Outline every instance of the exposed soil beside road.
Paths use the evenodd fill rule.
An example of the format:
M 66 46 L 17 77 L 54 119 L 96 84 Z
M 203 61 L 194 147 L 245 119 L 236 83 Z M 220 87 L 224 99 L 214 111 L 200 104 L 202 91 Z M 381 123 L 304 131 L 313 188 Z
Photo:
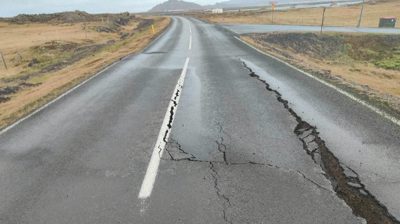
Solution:
M 367 100 L 371 101 L 378 106 L 394 115 L 400 116 L 400 36 L 398 35 L 328 33 L 321 35 L 314 33 L 269 33 L 267 34 L 252 34 L 241 37 L 246 41 L 268 53 L 284 60 L 308 72 L 320 77 L 344 88 L 349 91 L 358 95 Z
M 40 107 L 98 72 L 114 62 L 130 54 L 138 52 L 144 48 L 163 32 L 170 24 L 170 18 L 158 18 L 144 19 L 140 18 L 129 22 L 119 28 L 123 32 L 117 33 L 98 33 L 94 28 L 103 23 L 79 23 L 71 25 L 62 25 L 56 26 L 47 24 L 31 23 L 27 25 L 3 24 L 9 35 L 8 42 L 0 45 L 10 69 L 0 68 L 0 130 Z M 32 31 L 33 42 L 30 37 L 20 37 L 21 32 L 30 35 Z M 54 35 L 50 36 L 46 29 L 55 30 Z M 155 26 L 156 34 L 152 32 L 151 25 Z M 87 32 L 82 31 L 82 27 L 89 28 Z M 80 39 L 74 32 L 82 34 Z M 41 32 L 42 36 L 38 38 L 37 34 Z M 11 39 L 13 34 L 16 40 Z M 51 37 L 51 41 L 45 40 Z M 18 47 L 16 51 L 14 47 Z

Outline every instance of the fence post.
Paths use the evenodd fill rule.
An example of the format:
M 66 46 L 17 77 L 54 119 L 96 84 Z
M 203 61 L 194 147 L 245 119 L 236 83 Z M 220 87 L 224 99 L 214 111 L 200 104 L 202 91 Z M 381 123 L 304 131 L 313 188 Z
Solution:
M 22 55 L 19 53 L 18 48 L 16 51 L 21 61 L 23 59 Z
M 4 58 L 2 52 L 0 52 L 0 55 L 2 59 L 5 69 L 7 70 L 7 66 Z
M 272 24 L 274 24 L 274 9 L 272 9 Z

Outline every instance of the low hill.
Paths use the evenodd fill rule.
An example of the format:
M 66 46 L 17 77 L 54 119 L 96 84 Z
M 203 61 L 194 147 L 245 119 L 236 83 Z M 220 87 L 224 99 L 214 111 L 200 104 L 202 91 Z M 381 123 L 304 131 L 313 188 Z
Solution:
M 149 12 L 162 12 L 174 10 L 193 10 L 200 9 L 204 8 L 202 6 L 195 3 L 182 1 L 178 0 L 168 0 L 168 1 L 158 5 L 152 8 Z
M 86 21 L 90 22 L 95 20 L 95 16 L 87 13 L 83 11 L 79 11 L 77 10 L 73 12 L 67 12 L 48 14 L 21 14 L 15 17 L 8 19 L 8 21 L 12 23 L 23 24 L 26 22 L 32 22 L 47 23 L 51 21 L 64 22 L 62 23 L 75 22 L 81 22 Z
M 135 18 L 135 16 L 128 13 L 110 14 L 90 14 L 86 12 L 77 10 L 75 11 L 65 12 L 49 14 L 21 14 L 15 17 L 3 19 L 8 22 L 17 24 L 34 23 L 47 23 L 52 24 L 69 23 L 88 22 L 92 22 L 107 21 L 109 26 L 117 25 L 115 26 L 125 25 L 131 20 Z

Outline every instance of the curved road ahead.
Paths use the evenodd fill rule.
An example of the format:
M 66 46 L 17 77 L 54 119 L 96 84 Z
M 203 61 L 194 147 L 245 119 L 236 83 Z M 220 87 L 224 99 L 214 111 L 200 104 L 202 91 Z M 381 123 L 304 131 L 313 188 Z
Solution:
M 165 34 L 142 53 L 130 56 L 107 69 L 65 96 L 4 132 L 0 136 L 0 223 L 248 223 L 363 223 L 336 194 L 318 162 L 318 155 L 309 152 L 318 147 L 307 133 L 295 133 L 298 121 L 279 98 L 288 101 L 287 105 L 303 120 L 316 127 L 320 136 L 346 169 L 358 178 L 369 192 L 388 208 L 393 215 L 400 219 L 400 196 L 397 191 L 400 187 L 400 127 L 350 98 L 304 74 L 253 49 L 236 39 L 231 32 L 218 25 L 208 24 L 192 18 L 175 17 Z

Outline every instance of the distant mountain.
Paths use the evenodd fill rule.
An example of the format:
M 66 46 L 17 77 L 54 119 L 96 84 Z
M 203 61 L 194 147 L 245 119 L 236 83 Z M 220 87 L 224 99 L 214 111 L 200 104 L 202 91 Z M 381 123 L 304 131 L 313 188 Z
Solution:
M 173 10 L 190 10 L 203 9 L 203 6 L 199 5 L 195 3 L 182 1 L 178 0 L 168 0 L 168 1 L 158 5 L 152 8 L 149 12 L 163 12 Z

